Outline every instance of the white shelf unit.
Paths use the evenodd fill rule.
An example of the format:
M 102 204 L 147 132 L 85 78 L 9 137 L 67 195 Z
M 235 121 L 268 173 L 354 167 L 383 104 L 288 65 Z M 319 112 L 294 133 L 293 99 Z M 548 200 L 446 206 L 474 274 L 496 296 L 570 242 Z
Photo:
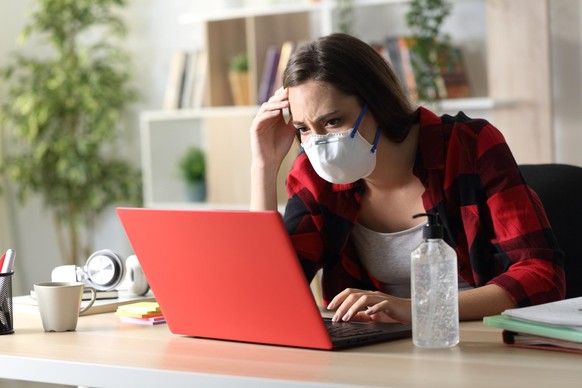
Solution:
M 234 151 L 237 146 L 237 139 L 228 135 L 240 133 L 232 124 L 242 118 L 254 117 L 258 107 L 245 107 L 243 108 L 208 108 L 197 110 L 155 111 L 143 112 L 140 116 L 141 148 L 142 176 L 144 192 L 144 206 L 149 207 L 208 207 L 208 204 L 187 202 L 186 185 L 179 173 L 178 166 L 179 160 L 188 147 L 196 145 L 208 151 L 211 147 L 224 148 L 226 152 Z M 214 187 L 223 179 L 238 179 L 231 176 L 234 167 L 226 168 L 217 156 L 224 153 L 211 153 L 206 151 L 208 201 L 216 203 L 215 207 L 226 207 L 240 208 L 242 203 L 232 203 L 227 200 L 220 200 L 226 196 Z M 208 133 L 208 124 L 216 120 L 224 123 L 223 129 Z M 248 142 L 239 145 L 241 150 L 238 155 L 245 154 L 244 150 L 249 148 Z M 250 123 L 241 123 L 241 125 L 250 125 Z
M 252 82 L 256 87 L 267 46 L 282 43 L 286 40 L 302 40 L 333 31 L 336 6 L 333 0 L 323 0 L 317 3 L 298 3 L 259 8 L 241 8 L 213 14 L 182 16 L 180 23 L 203 23 L 206 36 L 206 47 L 209 53 L 208 103 L 210 107 L 198 110 L 158 111 L 144 112 L 141 117 L 143 174 L 145 205 L 152 207 L 242 208 L 248 207 L 250 193 L 249 175 L 250 165 L 249 128 L 258 106 L 233 107 L 226 79 L 226 65 L 229 57 L 244 50 L 248 51 Z M 486 26 L 483 38 L 486 44 L 486 96 L 466 99 L 444 100 L 432 107 L 436 112 L 454 114 L 461 110 L 470 116 L 487 118 L 501 130 L 520 163 L 552 162 L 553 158 L 549 56 L 548 0 L 455 0 L 454 5 L 479 3 L 483 11 L 478 17 Z M 177 173 L 177 159 L 188 144 L 203 144 L 207 151 L 208 204 L 192 204 L 185 201 L 184 186 Z M 376 11 L 381 7 L 395 7 L 400 17 L 407 0 L 355 0 L 355 7 Z M 285 203 L 284 179 L 292 160 L 293 150 L 281 170 L 278 189 L 280 203 Z M 369 23 L 384 36 L 397 33 L 391 30 L 392 24 Z M 467 19 L 466 11 L 462 19 Z

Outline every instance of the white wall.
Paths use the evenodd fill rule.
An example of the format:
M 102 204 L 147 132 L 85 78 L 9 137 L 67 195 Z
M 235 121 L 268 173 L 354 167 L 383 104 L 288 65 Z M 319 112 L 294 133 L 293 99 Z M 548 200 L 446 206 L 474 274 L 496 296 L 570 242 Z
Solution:
M 197 2 L 188 0 L 133 0 L 122 12 L 127 21 L 130 33 L 124 44 L 133 58 L 134 66 L 134 84 L 141 96 L 140 101 L 129 108 L 123 120 L 124 131 L 119 151 L 138 166 L 140 160 L 138 118 L 140 110 L 160 109 L 170 60 L 173 52 L 177 49 L 201 47 L 202 38 L 200 26 L 177 24 L 181 12 L 200 12 L 224 6 L 222 2 L 216 1 Z M 556 135 L 557 161 L 582 165 L 582 154 L 579 150 L 582 143 L 582 132 L 579 127 L 582 120 L 582 78 L 581 74 L 582 52 L 581 36 L 582 0 L 550 0 L 552 11 L 553 76 L 556 119 Z M 18 276 L 14 293 L 26 293 L 34 282 L 46 280 L 50 277 L 50 270 L 60 262 L 51 218 L 42 208 L 39 198 L 35 198 L 23 207 L 15 203 L 9 190 L 0 197 L 8 201 L 5 214 L 0 200 L 0 252 L 12 246 L 18 251 L 16 269 Z M 481 92 L 486 86 L 483 75 L 485 61 L 484 44 L 478 38 L 483 32 L 483 23 L 473 23 L 473 17 L 482 21 L 482 0 L 457 0 L 463 7 L 463 11 L 455 15 L 445 26 L 469 51 L 470 76 Z M 9 63 L 9 54 L 15 50 L 22 51 L 22 47 L 17 46 L 15 40 L 26 21 L 31 0 L 0 0 L 0 67 Z M 106 248 L 115 249 L 125 256 L 132 253 L 112 207 L 108 210 L 98 226 L 95 249 Z M 374 31 L 389 20 L 379 17 L 372 19 L 366 18 L 359 28 L 367 28 Z M 5 86 L 0 84 L 0 102 L 6 99 Z M 24 51 L 43 53 L 46 49 L 35 47 Z
M 582 0 L 550 0 L 551 18 L 551 30 L 553 98 L 555 115 L 555 129 L 556 161 L 577 165 L 582 165 L 582 40 Z

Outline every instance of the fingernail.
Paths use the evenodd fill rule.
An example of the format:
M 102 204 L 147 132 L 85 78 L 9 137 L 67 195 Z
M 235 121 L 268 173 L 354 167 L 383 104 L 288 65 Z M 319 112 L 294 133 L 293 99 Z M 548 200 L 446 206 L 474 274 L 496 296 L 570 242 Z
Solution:
M 334 308 L 334 307 L 333 303 L 329 303 L 331 304 L 328 304 L 327 309 L 330 310 Z
M 349 321 L 351 317 L 351 314 L 350 313 L 346 313 L 343 317 L 342 319 L 345 323 L 345 321 Z

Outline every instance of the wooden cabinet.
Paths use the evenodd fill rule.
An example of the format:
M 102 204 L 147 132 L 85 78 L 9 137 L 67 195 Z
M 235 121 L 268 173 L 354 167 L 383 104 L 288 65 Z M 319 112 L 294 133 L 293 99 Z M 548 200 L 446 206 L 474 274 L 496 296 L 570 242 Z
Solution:
M 219 14 L 190 18 L 195 22 L 203 24 L 208 61 L 206 108 L 197 110 L 144 112 L 141 118 L 143 175 L 146 207 L 175 207 L 248 208 L 250 196 L 250 151 L 249 126 L 259 106 L 234 107 L 227 76 L 229 58 L 244 51 L 248 53 L 251 85 L 251 101 L 255 101 L 266 51 L 270 45 L 282 45 L 286 40 L 300 41 L 333 32 L 337 12 L 333 0 L 321 0 L 321 2 L 279 5 L 267 8 L 230 10 Z M 500 129 L 507 139 L 519 163 L 553 162 L 553 145 L 548 0 L 455 0 L 454 7 L 469 3 L 482 7 L 483 14 L 463 13 L 461 20 L 465 23 L 484 23 L 482 39 L 488 52 L 480 53 L 486 61 L 486 90 L 478 98 L 444 101 L 434 110 L 444 113 L 455 113 L 460 109 L 474 117 L 485 117 Z M 190 143 L 203 145 L 207 149 L 208 204 L 186 204 L 183 186 L 175 168 L 180 152 Z M 358 10 L 367 8 L 383 21 L 395 9 L 400 19 L 407 0 L 354 0 Z M 278 190 L 280 205 L 285 204 L 284 178 L 299 147 L 295 147 L 290 153 L 280 173 Z M 400 32 L 391 30 L 392 24 L 375 22 L 367 26 L 383 37 Z

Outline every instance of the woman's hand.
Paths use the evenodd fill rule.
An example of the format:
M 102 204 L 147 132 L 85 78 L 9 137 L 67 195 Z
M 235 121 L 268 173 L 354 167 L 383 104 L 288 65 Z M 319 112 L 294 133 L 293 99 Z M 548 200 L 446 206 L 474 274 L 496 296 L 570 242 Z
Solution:
M 290 122 L 286 123 L 281 110 L 289 108 L 288 93 L 287 89 L 281 88 L 266 102 L 261 106 L 251 125 L 251 146 L 253 166 L 261 168 L 274 167 L 278 170 L 284 158 L 291 148 L 296 132 L 295 128 Z
M 328 305 L 328 309 L 337 309 L 332 319 L 334 322 L 355 320 L 391 323 L 397 322 L 402 323 L 411 323 L 411 300 L 392 296 L 376 291 L 353 289 L 348 288 L 337 295 Z
M 252 161 L 251 170 L 251 198 L 250 209 L 254 211 L 269 210 L 277 210 L 277 175 L 283 160 L 291 148 L 296 131 L 294 125 L 285 122 L 282 111 L 289 108 L 288 93 L 286 89 L 281 88 L 266 102 L 262 104 L 250 127 Z

